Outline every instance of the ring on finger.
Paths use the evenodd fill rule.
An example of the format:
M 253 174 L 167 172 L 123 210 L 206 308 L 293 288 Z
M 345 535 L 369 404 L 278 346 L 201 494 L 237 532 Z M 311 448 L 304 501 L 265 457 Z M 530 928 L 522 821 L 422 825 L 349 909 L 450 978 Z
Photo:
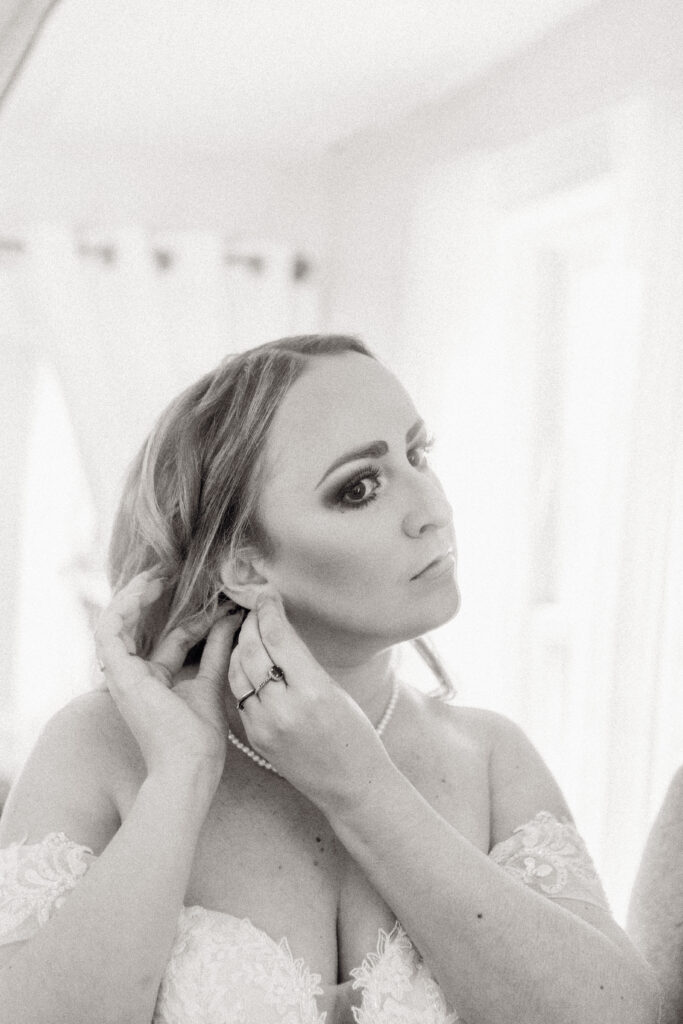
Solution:
M 268 671 L 267 675 L 255 689 L 257 695 L 270 681 L 283 681 L 286 685 L 286 680 L 284 672 L 279 666 L 273 664 Z
M 244 708 L 244 705 L 248 698 L 257 694 L 257 689 L 253 688 L 242 696 L 236 704 L 237 709 L 241 712 Z

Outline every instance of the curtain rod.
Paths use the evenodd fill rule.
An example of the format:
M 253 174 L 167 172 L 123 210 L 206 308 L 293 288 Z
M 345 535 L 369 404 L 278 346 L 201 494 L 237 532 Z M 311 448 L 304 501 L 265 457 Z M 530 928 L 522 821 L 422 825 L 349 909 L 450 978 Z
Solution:
M 248 254 L 226 251 L 223 256 L 223 262 L 229 265 L 244 265 L 257 274 L 263 272 L 268 258 L 257 254 Z M 113 263 L 118 255 L 115 245 L 106 243 L 94 244 L 81 242 L 76 245 L 76 251 L 81 255 L 98 257 L 106 263 Z M 172 248 L 152 246 L 151 251 L 152 257 L 161 269 L 167 269 L 171 267 L 176 256 Z M 298 281 L 307 277 L 311 270 L 310 262 L 301 255 L 295 255 L 292 260 L 291 274 L 294 279 Z M 0 251 L 22 253 L 28 252 L 27 245 L 18 238 L 0 238 Z

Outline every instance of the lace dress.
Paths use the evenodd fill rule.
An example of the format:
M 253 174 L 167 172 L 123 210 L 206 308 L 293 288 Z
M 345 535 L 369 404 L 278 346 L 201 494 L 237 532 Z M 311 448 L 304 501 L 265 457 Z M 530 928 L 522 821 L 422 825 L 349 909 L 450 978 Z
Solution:
M 326 1024 L 326 1013 L 320 1011 L 317 999 L 322 995 L 321 978 L 291 953 L 286 937 L 277 941 L 248 920 L 195 905 L 182 909 L 172 950 L 159 990 L 153 1024 Z M 68 839 L 63 833 L 51 833 L 38 844 L 15 843 L 0 851 L 0 945 L 28 939 L 57 912 L 95 858 L 91 850 Z M 354 1024 L 454 1024 L 459 1020 L 455 1008 L 447 1005 L 442 992 L 399 922 L 388 933 L 380 930 L 376 950 L 369 952 L 362 964 L 351 971 L 353 989 L 357 990 L 358 1004 L 352 1008 Z M 574 826 L 543 811 L 490 851 L 491 859 L 520 882 L 551 898 L 576 899 L 605 908 L 607 901 L 587 851 Z

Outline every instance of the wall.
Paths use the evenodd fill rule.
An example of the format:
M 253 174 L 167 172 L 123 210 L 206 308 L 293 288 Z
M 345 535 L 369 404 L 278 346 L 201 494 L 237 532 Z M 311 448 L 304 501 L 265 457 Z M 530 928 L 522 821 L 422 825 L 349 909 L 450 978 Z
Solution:
M 444 443 L 439 468 L 453 500 L 460 551 L 461 613 L 438 637 L 465 702 L 494 707 L 519 721 L 550 763 L 599 862 L 620 920 L 647 825 L 680 758 L 679 699 L 671 684 L 680 674 L 680 645 L 660 642 L 663 618 L 678 619 L 676 598 L 663 609 L 663 587 L 680 587 L 680 570 L 672 569 L 671 496 L 683 370 L 680 346 L 680 293 L 669 276 L 680 272 L 681 216 L 680 158 L 683 10 L 668 3 L 598 3 L 458 95 L 387 128 L 359 134 L 329 153 L 322 169 L 326 192 L 326 267 L 322 300 L 328 327 L 358 332 L 396 368 Z M 547 341 L 564 330 L 548 295 L 537 295 L 538 257 L 559 255 L 542 241 L 529 257 L 519 237 L 503 238 L 501 224 L 531 210 L 541 229 L 550 205 L 591 185 L 598 219 L 609 215 L 617 225 L 600 254 L 587 243 L 586 272 L 596 270 L 595 314 L 584 323 L 584 338 L 565 341 L 575 362 L 593 336 L 594 361 L 573 413 L 583 424 L 589 399 L 603 414 L 612 390 L 631 400 L 621 381 L 638 353 L 631 423 L 624 433 L 622 477 L 611 494 L 621 519 L 581 474 L 565 481 L 563 514 L 570 520 L 579 506 L 604 516 L 604 531 L 592 560 L 575 547 L 562 553 L 577 585 L 569 603 L 569 635 L 611 619 L 614 629 L 601 637 L 603 664 L 575 657 L 568 674 L 549 657 L 533 669 L 529 577 L 542 533 L 543 481 L 535 479 L 534 449 L 551 455 L 559 445 L 532 422 L 545 381 L 538 365 L 539 311 L 545 311 Z M 606 289 L 613 263 L 626 282 L 630 270 L 647 297 L 641 322 L 627 322 L 632 296 Z M 536 622 L 551 654 L 567 640 L 553 622 Z M 587 430 L 586 447 L 594 461 L 607 432 Z M 617 353 L 615 367 L 599 364 L 609 346 Z M 569 455 L 579 460 L 579 447 L 571 443 Z
M 211 228 L 222 232 L 230 239 L 282 242 L 315 256 L 320 250 L 320 191 L 315 169 L 305 164 L 294 172 L 272 164 L 232 161 L 213 151 L 142 149 L 121 145 L 112 151 L 91 139 L 66 146 L 50 142 L 50 135 L 5 138 L 0 132 L 0 232 L 19 232 L 23 224 L 54 220 L 90 228 L 134 223 L 153 229 Z
M 17 761 L 16 740 L 10 720 L 9 699 L 21 660 L 15 634 L 21 604 L 16 583 L 26 536 L 25 520 L 16 515 L 25 488 L 30 412 L 34 402 L 36 377 L 33 349 L 40 346 L 28 323 L 22 332 L 11 330 L 13 303 L 12 265 L 19 273 L 26 256 L 2 252 L 2 239 L 25 241 L 32 256 L 45 222 L 62 226 L 66 247 L 71 230 L 119 246 L 145 248 L 144 230 L 160 229 L 173 248 L 195 247 L 195 262 L 201 263 L 202 229 L 223 235 L 227 244 L 242 243 L 255 250 L 303 252 L 315 270 L 320 261 L 320 189 L 315 169 L 304 166 L 295 173 L 274 165 L 228 161 L 215 152 L 126 148 L 123 144 L 114 151 L 91 141 L 66 146 L 48 143 L 49 133 L 3 134 L 0 120 L 0 289 L 0 304 L 9 303 L 10 315 L 0 323 L 0 462 L 6 499 L 0 502 L 0 549 L 3 574 L 0 583 L 0 615 L 5 626 L 0 649 L 5 674 L 0 689 L 0 774 Z M 71 421 L 85 450 L 90 440 L 108 453 L 93 464 L 109 467 L 111 452 L 97 432 L 83 430 L 83 408 L 116 385 L 111 376 L 98 372 L 103 364 L 128 368 L 173 343 L 181 347 L 184 320 L 181 316 L 175 330 L 154 341 L 147 336 L 132 355 L 126 324 L 111 323 L 104 338 L 95 339 L 85 330 L 62 330 L 54 340 L 54 359 L 69 397 Z M 132 372 L 124 396 L 138 395 L 136 409 L 144 416 L 155 410 L 159 391 L 173 369 L 183 387 L 197 364 L 202 371 L 222 355 L 218 323 L 212 331 L 192 331 L 192 352 L 167 354 L 153 380 Z M 54 303 L 60 322 L 74 305 L 71 288 L 61 293 L 56 261 L 34 309 Z M 138 445 L 139 422 L 133 417 L 118 427 L 117 438 L 127 460 Z M 35 704 L 49 687 L 65 696 L 48 672 L 29 695 Z M 204 278 L 197 274 L 204 300 L 215 293 L 217 272 Z M 153 309 L 140 324 L 141 339 L 153 320 Z M 42 506 L 50 509 L 51 491 L 45 480 Z M 51 598 L 45 584 L 36 596 L 42 606 Z M 48 645 L 46 636 L 34 641 L 37 652 Z M 141 288 L 149 275 L 142 266 L 138 278 Z M 117 488 L 120 474 L 104 470 Z M 178 302 L 189 286 L 186 279 L 178 289 Z M 183 229 L 191 230 L 187 242 L 182 239 Z
M 653 81 L 664 79 L 678 70 L 683 43 L 683 9 L 665 0 L 611 0 L 590 7 L 554 29 L 530 47 L 443 103 L 422 109 L 390 127 L 361 133 L 330 150 L 320 169 L 326 193 L 325 232 L 326 263 L 323 302 L 329 327 L 358 330 L 385 352 L 403 348 L 407 341 L 403 327 L 406 286 L 403 270 L 409 250 L 414 209 L 424 176 L 437 164 L 456 160 L 473 151 L 497 151 L 623 100 Z

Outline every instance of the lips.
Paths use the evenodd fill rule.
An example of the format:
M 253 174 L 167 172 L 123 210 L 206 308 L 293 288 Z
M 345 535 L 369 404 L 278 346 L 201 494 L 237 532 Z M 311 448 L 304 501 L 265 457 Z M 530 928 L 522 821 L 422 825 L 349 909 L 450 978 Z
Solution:
M 453 548 L 449 549 L 436 557 L 426 565 L 416 575 L 411 578 L 413 580 L 418 579 L 424 576 L 430 576 L 439 575 L 451 568 L 454 563 Z

